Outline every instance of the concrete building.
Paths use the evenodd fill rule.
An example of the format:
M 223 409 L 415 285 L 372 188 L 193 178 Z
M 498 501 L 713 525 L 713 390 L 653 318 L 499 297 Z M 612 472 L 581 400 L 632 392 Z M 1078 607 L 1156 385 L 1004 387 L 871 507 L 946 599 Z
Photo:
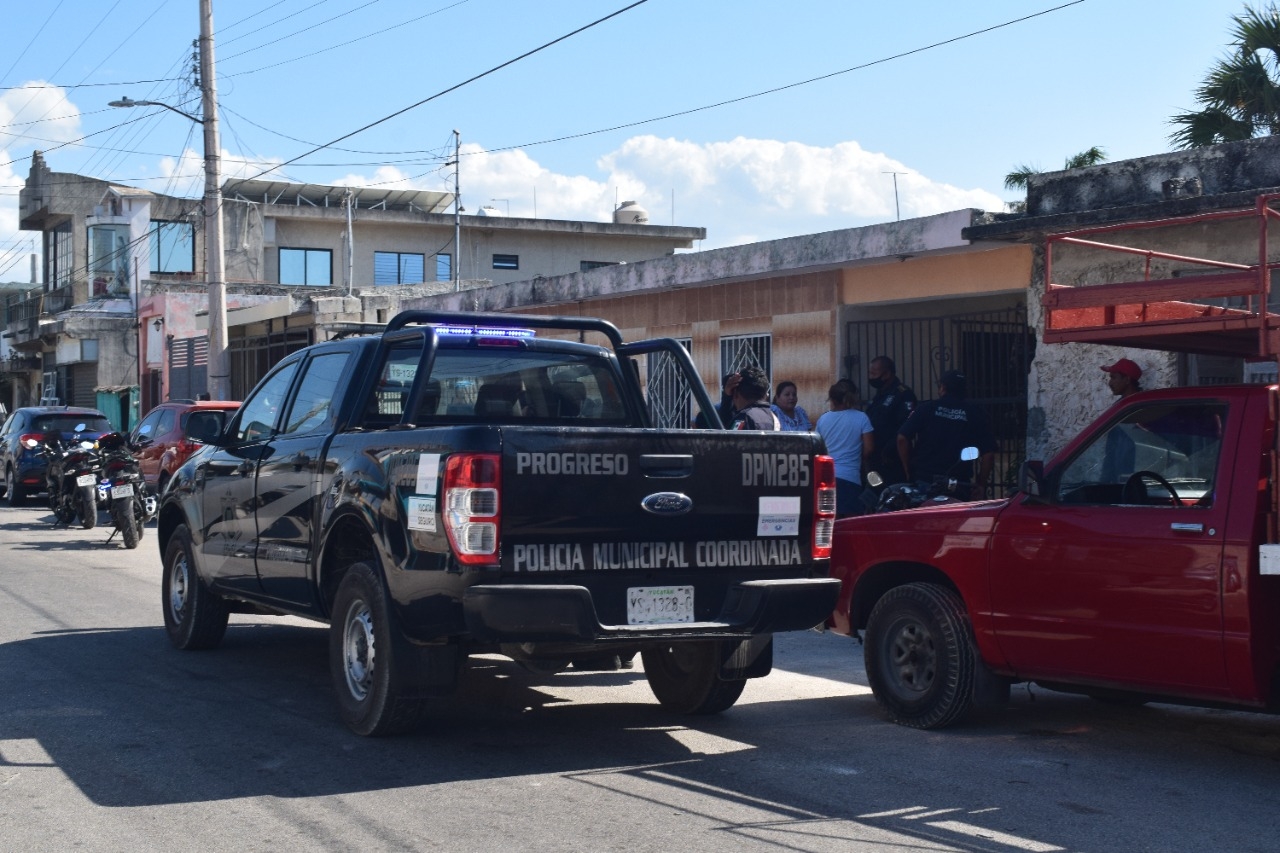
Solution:
M 326 323 L 385 322 L 405 297 L 669 256 L 705 237 L 705 228 L 649 226 L 643 212 L 625 204 L 609 223 L 508 218 L 492 210 L 454 218 L 452 193 L 233 181 L 224 184 L 223 217 L 233 395 L 241 395 L 282 355 L 327 336 Z M 11 374 L 15 405 L 45 400 L 118 408 L 123 426 L 164 398 L 195 396 L 205 390 L 207 292 L 204 281 L 204 236 L 201 201 L 158 194 L 78 175 L 52 172 L 37 151 L 20 198 L 20 228 L 42 234 L 42 282 L 37 292 L 5 298 L 7 341 L 23 356 L 25 369 Z M 455 245 L 455 227 L 461 228 L 461 259 Z

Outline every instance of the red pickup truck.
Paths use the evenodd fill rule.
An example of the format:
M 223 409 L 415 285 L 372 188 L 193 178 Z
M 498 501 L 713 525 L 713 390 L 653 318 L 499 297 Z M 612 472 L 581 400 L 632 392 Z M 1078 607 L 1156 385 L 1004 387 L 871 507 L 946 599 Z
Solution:
M 1277 414 L 1280 391 L 1276 386 L 1218 386 L 1155 390 L 1132 395 L 1113 406 L 1047 464 L 1024 462 L 1013 497 L 852 518 L 836 522 L 831 571 L 844 585 L 829 624 L 835 632 L 863 638 L 867 677 L 878 701 L 895 722 L 918 728 L 939 728 L 959 720 L 976 704 L 1007 698 L 1010 684 L 1023 681 L 1118 702 L 1158 701 L 1259 710 L 1280 706 L 1280 541 L 1277 528 Z

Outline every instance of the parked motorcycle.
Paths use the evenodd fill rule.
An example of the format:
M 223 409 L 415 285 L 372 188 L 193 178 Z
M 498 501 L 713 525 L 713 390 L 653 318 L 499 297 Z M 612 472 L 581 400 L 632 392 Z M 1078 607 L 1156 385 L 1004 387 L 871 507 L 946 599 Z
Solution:
M 137 548 L 146 524 L 156 513 L 156 499 L 149 491 L 126 435 L 118 431 L 99 437 L 98 442 L 103 464 L 102 478 L 98 484 L 98 492 L 108 505 L 114 529 L 107 542 L 119 532 L 127 549 Z
M 83 528 L 90 529 L 96 525 L 98 512 L 96 488 L 101 470 L 101 463 L 94 441 L 77 436 L 86 430 L 85 424 L 78 424 L 70 440 L 64 441 L 58 432 L 45 434 L 42 444 L 47 463 L 46 472 L 46 487 L 49 497 L 49 505 L 58 524 L 69 525 L 78 517 Z
M 870 512 L 878 513 L 912 509 L 922 506 L 962 502 L 969 499 L 968 495 L 971 473 L 971 463 L 980 457 L 977 447 L 966 447 L 961 452 L 960 460 L 950 468 L 945 476 L 938 476 L 928 485 L 901 483 L 886 485 L 878 473 L 873 471 L 867 473 L 868 488 L 865 493 Z

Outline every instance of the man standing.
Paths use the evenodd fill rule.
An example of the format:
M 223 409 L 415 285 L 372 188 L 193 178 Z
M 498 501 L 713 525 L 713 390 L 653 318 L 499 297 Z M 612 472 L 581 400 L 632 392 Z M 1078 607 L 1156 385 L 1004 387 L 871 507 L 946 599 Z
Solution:
M 1141 390 L 1139 382 L 1143 370 L 1133 361 L 1125 357 L 1108 366 L 1101 366 L 1101 370 L 1108 374 L 1108 385 L 1113 394 L 1122 399 Z
M 928 486 L 932 484 L 935 477 L 947 477 L 959 460 L 963 448 L 974 446 L 980 453 L 972 483 L 971 497 L 978 500 L 984 496 L 994 461 L 996 442 L 985 417 L 978 407 L 966 400 L 966 382 L 964 374 L 955 369 L 944 372 L 939 382 L 938 398 L 917 406 L 899 432 L 896 442 L 900 459 L 908 481 Z
M 868 369 L 868 385 L 877 392 L 865 409 L 874 429 L 874 448 L 869 458 L 864 461 L 863 471 L 876 471 L 887 485 L 906 481 L 906 477 L 897 450 L 897 434 L 918 403 L 913 391 L 897 378 L 894 360 L 885 354 L 872 359 Z
M 740 430 L 780 430 L 780 425 L 767 400 L 769 389 L 769 381 L 762 369 L 749 365 L 727 379 L 724 390 L 731 396 L 733 413 L 728 428 Z

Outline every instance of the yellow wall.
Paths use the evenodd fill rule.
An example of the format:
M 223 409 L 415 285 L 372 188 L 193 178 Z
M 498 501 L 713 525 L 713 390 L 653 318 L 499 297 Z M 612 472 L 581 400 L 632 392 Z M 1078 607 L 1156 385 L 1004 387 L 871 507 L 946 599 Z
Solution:
M 1031 279 L 1032 250 L 1030 245 L 998 246 L 989 251 L 959 253 L 922 258 L 912 258 L 894 263 L 848 268 L 843 271 L 839 297 L 843 304 L 850 305 L 1013 292 L 1026 293 Z

